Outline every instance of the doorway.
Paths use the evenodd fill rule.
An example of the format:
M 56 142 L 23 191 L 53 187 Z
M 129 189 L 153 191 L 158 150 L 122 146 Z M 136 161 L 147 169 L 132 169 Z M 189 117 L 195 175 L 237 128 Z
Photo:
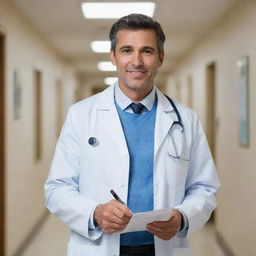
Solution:
M 58 79 L 56 82 L 56 137 L 58 138 L 60 134 L 63 123 L 63 86 L 62 81 Z
M 40 71 L 36 70 L 34 70 L 34 87 L 35 91 L 34 102 L 35 110 L 34 114 L 35 126 L 35 161 L 40 161 L 42 156 L 42 96 L 41 98 L 42 92 L 42 74 Z
M 215 93 L 216 87 L 215 83 L 216 73 L 216 67 L 215 63 L 211 63 L 207 66 L 206 75 L 206 133 L 211 152 L 212 152 L 213 158 L 215 161 L 215 147 L 216 129 L 215 125 L 216 115 L 215 111 L 216 91 Z
M 193 82 L 192 77 L 190 74 L 187 79 L 187 95 L 188 93 L 187 98 L 187 106 L 191 108 L 192 110 L 193 108 Z
M 5 235 L 4 237 L 5 231 L 5 181 L 5 136 L 5 90 L 4 85 L 5 61 L 4 57 L 5 53 L 5 39 L 4 35 L 0 33 L 0 255 L 5 255 Z

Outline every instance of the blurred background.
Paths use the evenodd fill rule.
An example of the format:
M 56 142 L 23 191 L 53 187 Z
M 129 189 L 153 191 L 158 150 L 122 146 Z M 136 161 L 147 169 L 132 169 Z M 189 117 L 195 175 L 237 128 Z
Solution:
M 82 0 L 0 0 L 0 206 L 0 256 L 43 256 L 50 255 L 59 256 L 66 255 L 66 251 L 69 232 L 67 227 L 48 213 L 44 206 L 44 198 L 43 185 L 46 179 L 56 143 L 69 106 L 77 101 L 105 89 L 115 78 L 115 71 L 110 71 L 112 67 L 103 67 L 109 59 L 108 32 L 116 18 L 98 17 L 102 14 L 110 14 L 106 6 L 89 12 L 91 5 L 82 5 Z M 217 196 L 218 206 L 210 222 L 200 231 L 190 237 L 195 256 L 223 256 L 227 255 L 244 256 L 256 256 L 256 206 L 255 202 L 256 188 L 256 71 L 256 0 L 152 0 L 150 6 L 134 12 L 148 11 L 150 15 L 161 24 L 166 34 L 165 53 L 165 64 L 160 68 L 156 81 L 157 86 L 165 93 L 195 110 L 203 123 L 216 164 L 221 182 L 221 188 Z M 93 4 L 97 1 L 86 1 Z M 111 9 L 115 9 L 112 2 Z M 103 47 L 107 43 L 107 50 Z

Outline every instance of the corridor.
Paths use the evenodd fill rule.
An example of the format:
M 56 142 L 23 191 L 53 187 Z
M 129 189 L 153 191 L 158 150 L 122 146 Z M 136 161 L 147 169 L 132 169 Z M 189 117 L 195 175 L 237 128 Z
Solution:
M 98 1 L 68 0 L 0 0 L 0 7 L 0 251 L 0 256 L 65 256 L 69 235 L 69 228 L 48 212 L 45 206 L 44 184 L 47 179 L 55 148 L 68 112 L 72 105 L 107 88 L 117 80 L 116 67 L 110 61 L 110 52 L 109 29 L 116 20 L 116 16 L 108 17 L 98 17 L 98 15 L 109 15 L 115 4 L 109 1 L 101 1 L 107 6 L 91 13 L 95 17 L 87 16 L 88 6 Z M 166 35 L 163 64 L 158 70 L 155 83 L 159 90 L 170 97 L 195 111 L 204 129 L 220 180 L 221 186 L 216 196 L 218 205 L 214 213 L 214 222 L 209 223 L 189 238 L 194 256 L 256 256 L 256 206 L 254 196 L 256 192 L 256 100 L 256 35 L 255 31 L 256 17 L 256 0 L 151 0 L 148 8 L 142 7 L 138 12 L 146 12 L 161 24 Z M 120 0 L 114 3 L 132 2 Z M 145 2 L 139 1 L 139 6 Z M 196 170 L 203 168 L 190 168 Z
M 69 237 L 69 231 L 56 217 L 52 216 L 48 216 L 47 220 L 38 233 L 33 239 L 31 243 L 27 248 L 20 256 L 44 256 L 48 255 L 61 256 L 66 255 L 67 244 Z M 216 241 L 215 234 L 215 229 L 213 223 L 208 223 L 200 232 L 196 233 L 191 236 L 190 240 L 193 250 L 193 255 L 198 256 L 226 256 Z

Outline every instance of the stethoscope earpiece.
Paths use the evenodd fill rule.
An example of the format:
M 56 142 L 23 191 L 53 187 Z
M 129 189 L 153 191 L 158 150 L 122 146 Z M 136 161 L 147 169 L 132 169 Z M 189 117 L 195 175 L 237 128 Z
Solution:
M 96 146 L 97 140 L 95 137 L 91 137 L 88 139 L 88 143 L 92 146 Z

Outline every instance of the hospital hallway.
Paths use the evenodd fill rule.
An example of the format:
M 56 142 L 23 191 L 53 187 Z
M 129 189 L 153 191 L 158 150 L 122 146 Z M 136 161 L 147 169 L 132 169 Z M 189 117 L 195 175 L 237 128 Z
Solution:
M 69 232 L 67 228 L 55 217 L 49 215 L 45 223 L 39 231 L 35 237 L 33 237 L 29 245 L 19 256 L 32 256 L 36 255 L 39 256 L 52 255 L 57 256 L 61 256 L 65 255 L 67 248 L 67 244 L 69 237 Z M 191 244 L 193 249 L 193 255 L 200 256 L 226 256 L 217 242 L 215 235 L 214 225 L 210 222 L 199 232 L 192 235 L 190 239 Z
M 256 256 L 256 206 L 255 202 L 256 188 L 256 25 L 256 0 L 157 0 L 136 2 L 127 0 L 102 1 L 92 0 L 0 0 L 0 256 L 66 256 L 70 230 L 67 226 L 51 214 L 46 207 L 44 188 L 60 133 L 72 105 L 107 88 L 117 81 L 117 69 L 110 61 L 110 42 L 108 36 L 110 28 L 122 10 L 127 12 L 129 8 L 135 8 L 128 13 L 142 13 L 150 16 L 161 24 L 166 36 L 163 65 L 158 69 L 155 84 L 159 90 L 173 99 L 192 109 L 198 117 L 205 132 L 220 180 L 221 185 L 216 197 L 218 206 L 214 211 L 214 217 L 203 228 L 189 236 L 194 256 Z M 189 167 L 192 153 L 188 152 L 185 165 L 181 167 L 182 177 L 186 177 Z M 185 134 L 181 150 L 191 142 L 191 134 L 184 126 Z M 165 170 L 169 188 L 178 187 L 176 178 L 173 186 L 169 186 L 170 176 L 166 166 L 160 170 Z M 90 144 L 89 138 L 81 138 L 86 145 Z M 206 159 L 208 155 L 203 151 L 201 159 Z M 99 134 L 103 131 L 98 127 L 94 127 Z M 210 166 L 205 164 L 204 168 L 192 168 L 203 170 Z M 99 158 L 99 162 L 105 155 L 101 154 Z M 89 9 L 93 6 L 101 9 Z M 114 9 L 119 13 L 113 14 Z M 110 182 L 103 182 L 110 186 Z M 124 156 L 129 159 L 128 153 Z M 195 122 L 194 127 L 199 128 Z

